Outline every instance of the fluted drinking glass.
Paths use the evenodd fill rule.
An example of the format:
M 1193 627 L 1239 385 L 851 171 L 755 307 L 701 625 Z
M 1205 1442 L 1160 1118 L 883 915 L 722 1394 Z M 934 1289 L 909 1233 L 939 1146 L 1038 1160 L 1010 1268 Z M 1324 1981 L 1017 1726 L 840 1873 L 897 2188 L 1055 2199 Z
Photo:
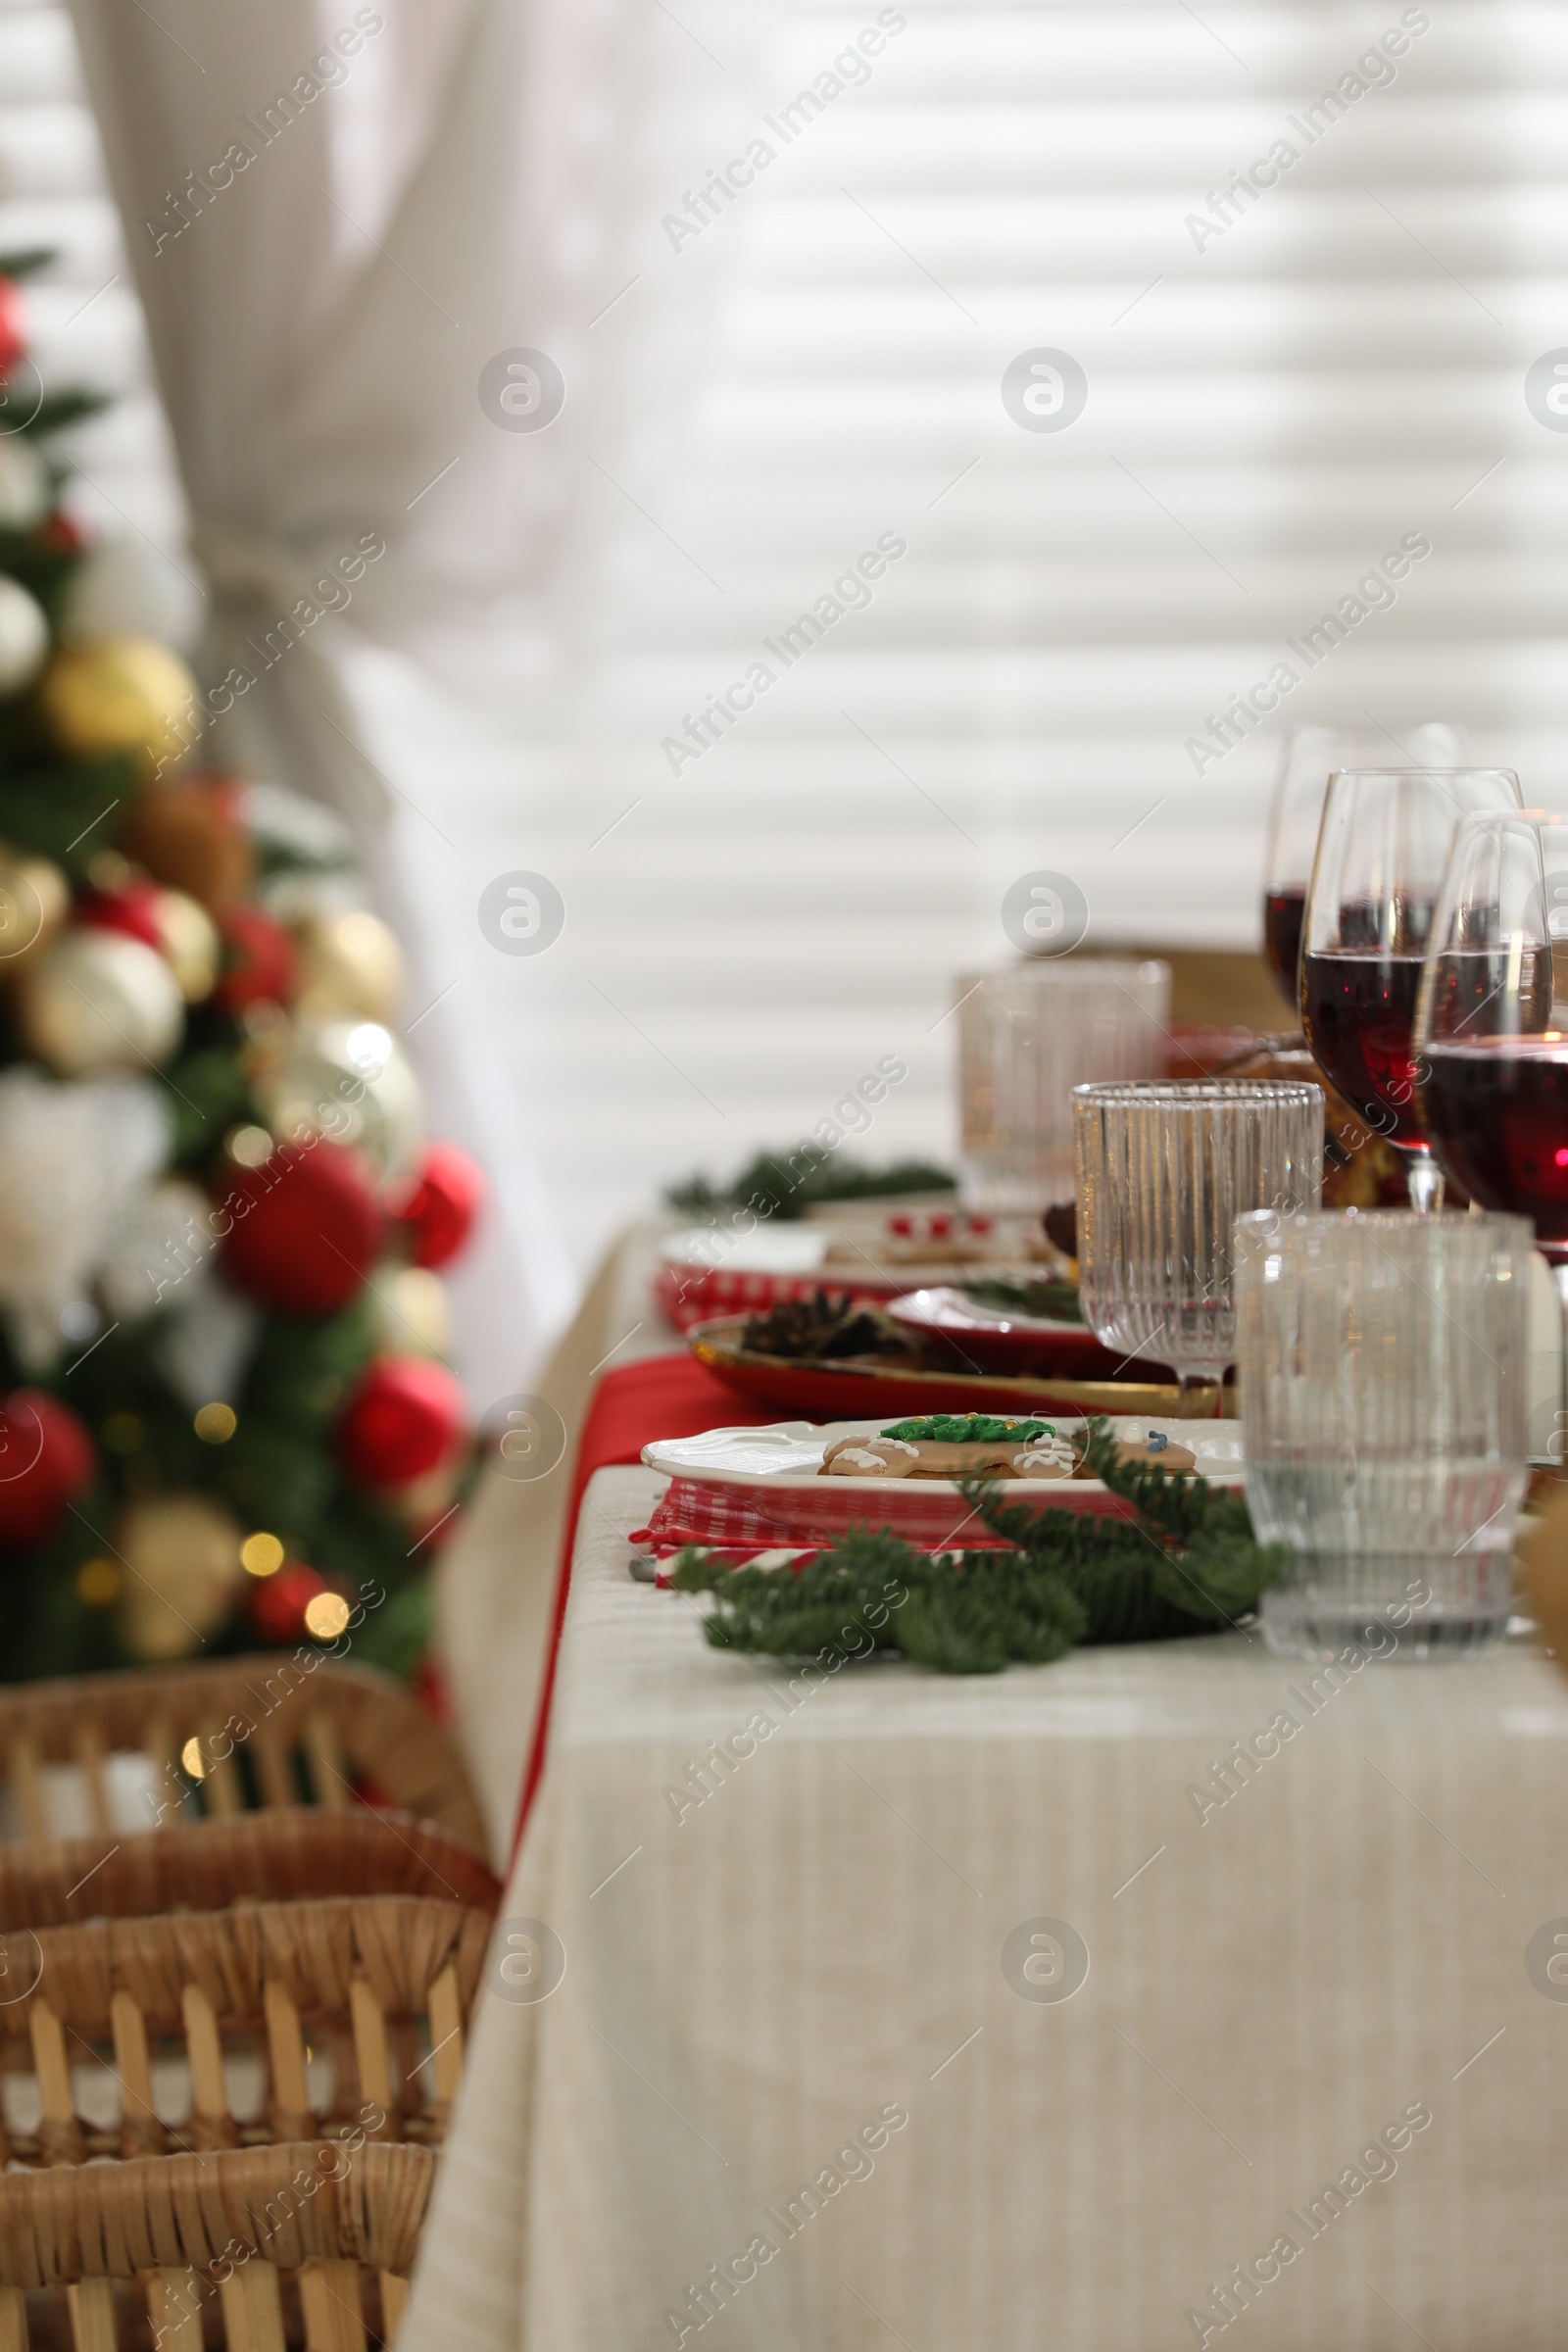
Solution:
M 1074 1091 L 1080 1303 L 1085 1319 L 1102 1343 L 1127 1356 L 1174 1365 L 1185 1392 L 1219 1381 L 1234 1358 L 1233 1228 L 1239 1213 L 1262 1207 L 1289 1212 L 1316 1206 L 1321 1197 L 1325 1096 L 1309 1081 L 1090 1084 Z

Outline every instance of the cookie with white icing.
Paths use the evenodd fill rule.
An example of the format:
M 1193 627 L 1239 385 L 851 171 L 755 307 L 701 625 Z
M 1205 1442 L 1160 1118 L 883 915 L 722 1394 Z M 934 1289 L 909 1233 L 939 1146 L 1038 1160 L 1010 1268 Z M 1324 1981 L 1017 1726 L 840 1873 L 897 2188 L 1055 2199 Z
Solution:
M 1078 1453 L 1068 1441 L 1058 1435 L 1051 1435 L 1033 1442 L 1016 1452 L 1012 1464 L 1013 1473 L 1017 1478 L 1039 1480 L 1071 1479 L 1079 1473 L 1082 1465 Z
M 833 1442 L 826 1449 L 821 1467 L 822 1475 L 906 1478 L 917 1473 L 918 1449 L 906 1442 L 885 1437 L 868 1439 L 844 1439 Z

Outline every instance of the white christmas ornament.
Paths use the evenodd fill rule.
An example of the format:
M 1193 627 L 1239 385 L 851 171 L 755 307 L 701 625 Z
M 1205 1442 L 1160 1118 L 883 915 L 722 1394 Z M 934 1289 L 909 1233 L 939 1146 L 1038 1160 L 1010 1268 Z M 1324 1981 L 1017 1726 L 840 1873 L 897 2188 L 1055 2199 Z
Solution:
M 183 1302 L 204 1286 L 208 1262 L 217 1247 L 210 1202 L 205 1194 L 187 1180 L 173 1176 L 134 1200 L 122 1221 L 111 1233 L 96 1265 L 97 1289 L 110 1318 L 128 1324 L 160 1307 Z
M 29 531 L 46 514 L 52 499 L 48 468 L 36 450 L 15 432 L 0 437 L 0 528 L 11 531 Z
M 140 1069 L 160 1064 L 174 1051 L 183 1033 L 184 1007 L 178 983 L 168 961 L 144 942 L 116 932 L 83 927 L 67 931 L 26 964 L 16 984 L 19 1023 L 25 1049 L 63 1075 L 73 1077 L 114 1068 Z
M 151 1080 L 116 1076 L 62 1085 L 20 1065 L 0 1074 L 0 1305 L 10 1320 L 20 1354 L 30 1369 L 43 1370 L 57 1357 L 62 1338 L 61 1314 L 81 1298 L 107 1238 L 125 1222 L 132 1202 L 167 1161 L 171 1139 L 169 1115 L 161 1092 Z
M 39 669 L 49 647 L 48 625 L 41 608 L 27 590 L 9 576 L 0 574 L 0 696 L 14 695 L 30 682 Z M 0 438 L 0 449 L 7 444 Z
M 260 1309 L 228 1290 L 218 1275 L 199 1272 L 172 1295 L 172 1308 L 168 1329 L 160 1335 L 154 1350 L 161 1370 L 193 1414 L 209 1401 L 237 1404 L 263 1318 Z
M 174 561 L 138 536 L 102 542 L 87 553 L 74 575 L 64 616 L 63 635 L 74 643 L 127 636 L 150 639 L 190 656 L 199 642 L 204 621 L 202 592 Z

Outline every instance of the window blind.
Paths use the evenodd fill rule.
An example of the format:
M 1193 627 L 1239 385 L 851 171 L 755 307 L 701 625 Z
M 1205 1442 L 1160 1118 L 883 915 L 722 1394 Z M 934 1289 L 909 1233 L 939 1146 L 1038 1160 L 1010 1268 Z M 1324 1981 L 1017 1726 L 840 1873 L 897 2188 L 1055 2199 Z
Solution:
M 1263 826 L 1282 727 L 1320 718 L 1399 733 L 1426 716 L 1463 722 L 1479 757 L 1517 765 L 1536 794 L 1559 790 L 1564 737 L 1562 528 L 1568 443 L 1526 406 L 1526 371 L 1560 339 L 1568 24 L 1541 8 L 901 2 L 897 10 L 799 2 L 780 19 L 762 109 L 723 112 L 723 13 L 679 12 L 646 167 L 648 215 L 702 224 L 629 292 L 655 352 L 677 271 L 724 245 L 724 290 L 696 365 L 684 433 L 629 428 L 597 489 L 595 639 L 562 679 L 517 689 L 521 751 L 473 791 L 474 885 L 507 865 L 547 871 L 568 908 L 557 949 L 493 967 L 560 1199 L 584 1241 L 662 1175 L 808 1134 L 882 1053 L 907 1062 L 863 1149 L 953 1151 L 954 975 L 1011 955 L 999 910 L 1008 883 L 1038 868 L 1071 877 L 1090 904 L 1090 942 L 1255 943 Z M 870 25 L 886 43 L 835 95 L 821 78 Z M 871 579 L 865 556 L 900 547 Z

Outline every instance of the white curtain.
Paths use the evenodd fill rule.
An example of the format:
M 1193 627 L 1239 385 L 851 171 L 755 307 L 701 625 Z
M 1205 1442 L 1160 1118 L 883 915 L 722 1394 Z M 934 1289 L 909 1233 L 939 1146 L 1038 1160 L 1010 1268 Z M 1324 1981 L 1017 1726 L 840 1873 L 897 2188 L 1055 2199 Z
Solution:
M 586 324 L 615 290 L 625 225 L 617 219 L 614 158 L 636 88 L 639 28 L 650 10 L 629 0 L 562 7 L 506 0 L 448 0 L 432 11 L 404 0 L 281 0 L 218 16 L 198 0 L 162 0 L 156 14 L 112 0 L 74 0 L 74 16 L 191 511 L 212 607 L 204 684 L 233 709 L 217 722 L 217 744 L 251 768 L 313 793 L 348 818 L 377 901 L 403 936 L 412 974 L 406 1013 L 434 1129 L 466 1147 L 487 1168 L 494 1199 L 485 1234 L 455 1285 L 466 1373 L 481 1401 L 515 1390 L 572 1305 L 572 1280 L 474 970 L 487 946 L 458 853 L 463 823 L 410 755 L 414 724 L 430 741 L 443 723 L 421 654 L 491 628 L 507 591 L 511 622 L 551 611 L 584 461 L 615 361 L 614 320 L 585 354 Z M 559 425 L 538 434 L 498 430 L 478 402 L 480 370 L 497 353 L 522 346 L 548 349 L 574 392 Z M 256 681 L 235 693 L 234 664 Z

